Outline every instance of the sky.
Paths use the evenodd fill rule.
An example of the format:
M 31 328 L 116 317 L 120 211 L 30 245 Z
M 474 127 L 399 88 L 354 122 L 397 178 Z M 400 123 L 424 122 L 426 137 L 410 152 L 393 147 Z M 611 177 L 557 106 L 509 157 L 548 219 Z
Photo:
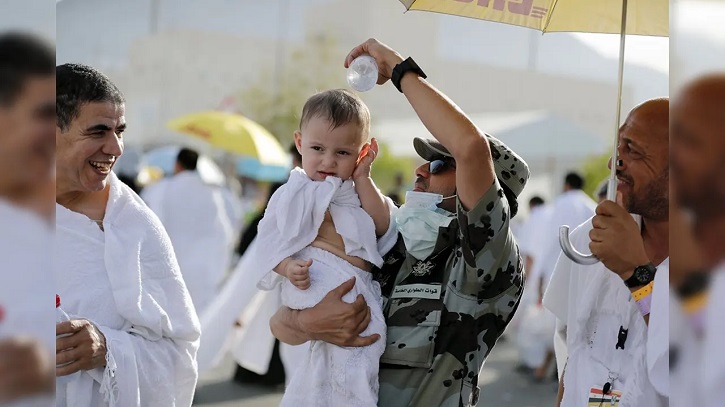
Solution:
M 0 13 L 0 30 L 21 30 L 25 31 L 30 30 L 49 39 L 55 39 L 56 30 L 55 5 L 47 0 L 1 0 Z
M 675 35 L 681 33 L 691 36 L 703 38 L 716 44 L 721 44 L 725 49 L 725 30 L 719 28 L 719 24 L 725 20 L 725 0 L 680 0 L 671 5 L 671 24 Z M 3 0 L 3 9 L 10 12 L 0 13 L 0 29 L 21 28 L 27 29 L 32 28 L 49 37 L 54 38 L 56 30 L 53 4 L 45 0 Z M 628 36 L 626 46 L 626 62 L 649 67 L 664 73 L 668 72 L 670 47 L 668 39 L 633 36 Z M 575 37 L 602 55 L 611 58 L 617 58 L 619 53 L 619 41 L 617 35 L 574 34 Z M 129 4 L 128 0 L 118 2 Z M 314 3 L 325 3 L 318 0 Z
M 239 24 L 239 15 L 260 14 L 259 20 L 270 21 L 277 8 L 243 0 L 206 0 L 203 8 L 190 5 L 168 9 L 169 1 L 159 0 L 167 13 L 166 24 L 174 25 L 175 21 L 183 21 L 185 26 L 193 26 L 195 20 L 203 24 L 206 19 L 199 16 L 214 14 L 218 8 L 231 11 L 214 16 L 216 28 L 223 31 L 237 31 L 241 33 L 250 28 L 250 24 Z M 716 27 L 725 17 L 725 0 L 687 0 L 677 2 L 671 9 L 671 18 L 675 31 L 703 37 L 725 44 L 725 31 Z M 658 38 L 635 36 L 627 36 L 625 61 L 658 70 L 666 74 L 669 69 L 669 42 L 667 38 Z M 606 57 L 617 58 L 619 54 L 619 39 L 618 35 L 572 34 L 578 39 Z M 299 15 L 304 8 L 312 4 L 323 4 L 327 0 L 287 1 L 286 6 L 292 8 L 291 15 Z M 148 0 L 125 0 L 116 2 L 120 8 L 138 7 L 141 14 L 146 12 Z M 44 0 L 3 0 L 5 4 L 10 3 L 10 10 L 13 3 L 20 4 L 26 1 L 33 2 L 40 2 Z M 84 4 L 83 0 L 62 0 L 70 6 Z M 257 31 L 265 31 L 272 28 L 267 25 L 252 28 Z M 467 25 L 465 20 L 456 19 L 454 24 Z M 290 21 L 291 26 L 296 26 L 295 21 Z M 275 35 L 272 30 L 265 35 Z M 4 20 L 0 16 L 0 26 Z M 468 23 L 472 26 L 478 22 Z M 78 10 L 77 6 L 70 9 Z M 93 0 L 109 2 L 108 0 Z
M 700 38 L 708 41 L 715 45 L 719 45 L 721 54 L 725 53 L 725 31 L 722 27 L 725 20 L 725 0 L 687 0 L 674 2 L 670 9 L 670 20 L 675 51 L 686 55 L 686 50 L 679 46 L 678 34 L 689 39 Z M 656 69 L 662 72 L 667 72 L 669 68 L 670 45 L 668 39 L 636 36 L 629 36 L 627 39 L 625 59 L 629 62 L 638 64 Z M 618 37 L 609 35 L 573 34 L 578 38 L 603 55 L 613 58 L 618 58 L 619 48 Z M 718 66 L 714 60 L 711 65 L 709 55 L 700 55 L 698 63 L 704 65 Z
M 669 73 L 669 38 L 657 37 L 631 36 L 627 36 L 625 40 L 625 60 L 630 63 L 648 67 L 664 73 Z M 614 59 L 619 58 L 619 53 L 620 37 L 616 35 L 596 34 L 584 34 L 576 33 L 572 35 L 582 42 L 586 44 L 603 56 Z

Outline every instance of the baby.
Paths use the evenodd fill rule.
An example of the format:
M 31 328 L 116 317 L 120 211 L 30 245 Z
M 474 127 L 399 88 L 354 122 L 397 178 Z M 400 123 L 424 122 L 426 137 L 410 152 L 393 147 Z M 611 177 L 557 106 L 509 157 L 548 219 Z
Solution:
M 351 303 L 361 293 L 371 308 L 371 322 L 362 335 L 380 334 L 381 338 L 372 345 L 362 348 L 343 348 L 320 341 L 312 341 L 307 358 L 292 376 L 280 406 L 377 406 L 379 359 L 384 351 L 386 327 L 384 322 L 379 284 L 372 279 L 371 266 L 382 267 L 382 256 L 396 244 L 397 234 L 392 214 L 395 209 L 393 202 L 381 194 L 370 177 L 370 169 L 379 148 L 374 138 L 368 144 L 370 115 L 366 106 L 356 95 L 344 90 L 330 90 L 313 95 L 304 105 L 299 130 L 294 135 L 296 146 L 302 157 L 302 169 L 292 169 L 288 182 L 274 193 L 259 225 L 256 261 L 264 275 L 258 284 L 259 289 L 273 289 L 278 282 L 282 283 L 282 301 L 285 306 L 295 309 L 309 308 L 317 304 L 327 293 L 352 277 L 356 277 L 355 287 L 343 299 Z

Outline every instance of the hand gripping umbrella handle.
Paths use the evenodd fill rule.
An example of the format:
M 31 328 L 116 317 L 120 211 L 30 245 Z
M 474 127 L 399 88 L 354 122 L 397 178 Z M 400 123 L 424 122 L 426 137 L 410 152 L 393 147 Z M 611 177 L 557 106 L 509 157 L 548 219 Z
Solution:
M 571 243 L 569 236 L 569 226 L 565 225 L 560 227 L 559 232 L 559 242 L 563 252 L 568 258 L 575 262 L 579 264 L 586 265 L 591 265 L 595 264 L 600 261 L 592 254 L 583 254 L 576 250 Z

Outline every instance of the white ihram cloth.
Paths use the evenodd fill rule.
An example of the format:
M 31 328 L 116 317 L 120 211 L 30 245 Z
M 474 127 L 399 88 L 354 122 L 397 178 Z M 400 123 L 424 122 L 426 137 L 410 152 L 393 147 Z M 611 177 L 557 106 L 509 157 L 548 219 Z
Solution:
M 57 406 L 80 407 L 119 406 L 191 406 L 197 380 L 196 355 L 200 333 L 199 323 L 192 302 L 180 273 L 171 243 L 159 220 L 137 195 L 112 173 L 109 177 L 110 192 L 103 224 L 105 232 L 86 216 L 56 205 L 56 236 L 55 279 L 64 309 L 73 318 L 86 318 L 95 324 L 105 336 L 107 348 L 107 366 L 86 372 L 66 386 L 57 386 Z
M 711 283 L 709 299 L 706 311 L 704 343 L 703 350 L 703 362 L 702 367 L 703 373 L 702 392 L 704 400 L 703 406 L 717 406 L 722 405 L 722 391 L 725 385 L 725 358 L 722 351 L 722 342 L 725 337 L 725 319 L 722 315 L 722 311 L 725 307 L 725 264 L 723 264 L 713 272 L 713 279 Z
M 197 171 L 183 171 L 174 176 L 151 186 L 149 191 L 142 195 L 149 207 L 160 219 L 170 238 L 185 282 L 197 311 L 200 316 L 216 296 L 220 285 L 229 267 L 233 249 L 235 229 L 222 188 L 205 183 Z
M 566 328 L 565 349 L 557 348 L 557 362 L 561 360 L 561 351 L 568 355 L 564 377 L 564 394 L 561 407 L 578 407 L 587 405 L 589 390 L 594 387 L 600 388 L 610 380 L 610 375 L 617 377 L 612 383 L 612 390 L 623 391 L 620 407 L 663 407 L 668 405 L 668 336 L 662 333 L 668 331 L 667 323 L 669 311 L 667 295 L 669 267 L 669 258 L 659 265 L 654 284 L 649 328 L 645 322 L 632 296 L 630 289 L 626 287 L 619 276 L 605 268 L 601 262 L 590 266 L 579 265 L 561 254 L 544 297 L 544 304 Z M 592 225 L 590 219 L 570 234 L 573 246 L 583 252 L 588 251 L 589 235 Z M 624 349 L 616 349 L 620 327 L 628 330 Z
M 564 225 L 569 226 L 571 230 L 585 222 L 595 215 L 596 204 L 587 194 L 580 190 L 571 190 L 563 193 L 556 198 L 548 209 L 548 221 L 544 222 L 544 233 L 540 237 L 542 246 L 535 259 L 533 273 L 538 279 L 543 277 L 544 291 L 550 279 L 561 252 L 559 244 L 559 228 Z
M 596 204 L 590 197 L 580 190 L 570 190 L 564 192 L 542 211 L 545 218 L 540 226 L 541 230 L 536 236 L 540 241 L 540 248 L 534 252 L 534 261 L 532 269 L 527 275 L 527 287 L 524 293 L 524 305 L 528 302 L 532 294 L 538 302 L 539 290 L 545 291 L 550 280 L 561 251 L 558 239 L 559 227 L 566 224 L 571 230 L 586 221 L 595 214 Z M 530 349 L 524 354 L 531 353 L 530 362 L 538 362 L 533 367 L 543 363 L 546 352 L 557 347 L 552 341 L 552 336 L 556 329 L 556 320 L 547 309 L 537 309 L 537 320 L 535 325 L 541 325 L 540 333 L 546 332 L 546 336 L 536 336 L 537 340 L 531 341 Z M 525 242 L 524 248 L 528 251 L 530 246 L 529 242 Z M 522 328 L 525 333 L 529 328 Z M 526 310 L 526 304 L 522 309 Z M 526 295 L 527 289 L 530 294 Z
M 258 291 L 258 295 L 254 297 L 253 302 L 245 309 L 240 318 L 242 325 L 241 329 L 235 330 L 230 342 L 232 357 L 239 365 L 262 376 L 268 372 L 270 363 L 274 348 L 275 339 L 269 327 L 269 322 L 272 317 L 279 309 L 281 305 L 281 286 L 277 289 L 269 291 Z M 290 345 L 279 341 L 279 354 L 284 368 L 286 385 L 288 384 L 296 371 L 304 362 L 308 354 L 310 344 Z
M 51 248 L 52 230 L 41 218 L 25 209 L 15 206 L 0 197 L 0 306 L 4 315 L 0 321 L 0 341 L 17 336 L 30 336 L 39 341 L 47 353 L 48 360 L 55 360 L 55 333 L 54 294 L 51 270 Z M 30 397 L 4 404 L 5 407 L 49 407 L 55 405 L 52 392 L 50 395 Z
M 718 407 L 722 406 L 722 392 L 725 385 L 725 357 L 722 351 L 722 342 L 725 337 L 725 320 L 722 316 L 722 311 L 725 307 L 725 262 L 712 272 L 701 335 L 697 334 L 685 315 L 678 297 L 673 292 L 670 315 L 672 327 L 669 338 L 677 352 L 676 363 L 670 373 L 670 378 L 673 388 L 671 399 L 671 406 L 689 406 Z
M 258 286 L 263 289 L 272 289 L 282 280 L 282 303 L 290 308 L 302 309 L 314 306 L 330 291 L 351 278 L 356 277 L 355 288 L 343 297 L 344 301 L 351 302 L 361 293 L 371 308 L 372 321 L 362 335 L 380 334 L 381 338 L 373 345 L 362 348 L 343 348 L 320 341 L 313 341 L 306 359 L 293 376 L 283 398 L 281 406 L 376 406 L 379 385 L 378 378 L 379 359 L 383 352 L 386 329 L 382 312 L 382 303 L 379 284 L 372 280 L 372 274 L 356 267 L 332 253 L 313 247 L 307 247 L 316 239 L 326 211 L 329 210 L 337 232 L 343 238 L 346 254 L 359 257 L 379 267 L 383 264 L 382 256 L 393 247 L 397 239 L 397 232 L 393 219 L 394 204 L 387 200 L 391 213 L 390 227 L 383 237 L 376 239 L 374 223 L 368 214 L 362 209 L 352 181 L 343 181 L 335 177 L 328 177 L 322 182 L 312 181 L 301 169 L 293 169 L 289 181 L 274 193 L 259 225 L 258 242 L 254 255 L 258 271 L 265 273 Z M 314 260 L 310 269 L 311 287 L 301 291 L 271 270 L 288 256 Z
M 541 205 L 534 208 L 530 213 L 520 232 L 516 237 L 522 257 L 527 256 L 533 258 L 533 267 L 526 270 L 526 285 L 519 306 L 519 310 L 512 319 L 506 331 L 514 335 L 517 348 L 522 364 L 531 368 L 536 368 L 542 365 L 551 346 L 551 339 L 555 326 L 555 317 L 538 303 L 540 282 L 538 277 L 536 264 L 541 260 L 541 253 L 547 242 L 546 237 L 551 238 L 546 233 L 550 217 L 551 205 Z
M 236 362 L 241 366 L 260 375 L 267 374 L 275 340 L 270 330 L 269 321 L 281 306 L 280 288 L 269 291 L 260 291 L 252 281 L 259 275 L 251 261 L 257 242 L 256 237 L 240 260 L 219 294 L 205 311 L 201 313 L 201 323 L 203 334 L 197 358 L 200 374 L 218 366 L 230 350 Z M 309 345 L 305 344 L 294 346 L 280 342 L 280 355 L 284 364 L 287 381 L 291 377 L 294 370 L 301 364 Z M 234 330 L 234 324 L 237 319 L 241 319 L 242 327 Z

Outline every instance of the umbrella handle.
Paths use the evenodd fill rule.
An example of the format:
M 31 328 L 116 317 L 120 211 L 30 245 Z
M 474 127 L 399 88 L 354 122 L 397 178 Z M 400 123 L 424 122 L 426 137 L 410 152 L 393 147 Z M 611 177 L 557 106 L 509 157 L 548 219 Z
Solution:
M 559 228 L 559 242 L 563 252 L 567 257 L 578 264 L 587 265 L 592 265 L 600 261 L 592 254 L 584 254 L 575 249 L 571 243 L 569 235 L 569 226 L 564 225 Z

